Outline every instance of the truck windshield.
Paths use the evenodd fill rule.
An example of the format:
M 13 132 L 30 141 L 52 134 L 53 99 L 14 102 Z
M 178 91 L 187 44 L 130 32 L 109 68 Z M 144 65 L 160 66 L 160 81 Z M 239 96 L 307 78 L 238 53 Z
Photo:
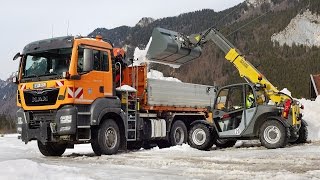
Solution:
M 70 48 L 64 48 L 62 49 L 56 49 L 48 50 L 40 52 L 32 53 L 27 54 L 23 59 L 24 63 L 23 62 L 24 68 L 23 66 L 22 78 L 29 78 L 45 76 L 62 76 L 62 72 L 67 72 L 69 69 L 70 62 L 72 49 Z

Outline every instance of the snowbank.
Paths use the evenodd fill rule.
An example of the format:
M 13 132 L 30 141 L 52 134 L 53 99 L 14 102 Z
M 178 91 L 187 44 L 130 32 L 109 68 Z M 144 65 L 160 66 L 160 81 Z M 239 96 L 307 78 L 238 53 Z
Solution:
M 300 44 L 308 46 L 320 46 L 320 16 L 318 15 L 312 14 L 311 10 L 307 10 L 303 13 L 298 15 L 290 21 L 289 25 L 282 31 L 278 33 L 273 34 L 271 38 L 271 41 L 275 42 L 276 40 L 281 45 L 287 44 L 288 46 L 292 46 L 294 43 L 299 45 Z
M 302 111 L 303 115 L 303 119 L 308 123 L 308 128 L 307 126 L 308 132 L 308 140 L 315 141 L 319 141 L 320 139 L 320 115 L 319 117 L 320 111 L 320 97 L 319 95 L 315 101 L 313 101 L 305 99 L 297 99 L 304 107 L 304 109 Z M 286 88 L 285 88 L 279 91 L 291 96 L 291 92 Z
M 155 70 L 150 70 L 150 72 L 148 72 L 147 77 L 151 79 L 157 79 L 169 81 L 181 82 L 179 79 L 171 77 L 164 77 L 163 73 Z
M 50 165 L 42 163 L 40 163 L 25 159 L 18 159 L 16 160 L 12 160 L 4 161 L 0 162 L 0 179 L 20 180 L 27 179 L 46 179 L 50 180 L 61 179 L 67 179 L 65 180 L 72 179 L 81 179 L 85 180 L 86 179 L 91 179 L 84 174 L 81 174 L 81 169 L 75 167 L 71 167 L 58 165 Z
M 303 118 L 308 124 L 307 128 L 309 133 L 308 135 L 308 139 L 312 141 L 316 141 L 320 140 L 320 115 L 319 117 L 320 111 L 320 97 L 319 95 L 315 101 L 308 100 L 306 99 L 302 99 L 298 100 L 304 105 L 303 116 Z

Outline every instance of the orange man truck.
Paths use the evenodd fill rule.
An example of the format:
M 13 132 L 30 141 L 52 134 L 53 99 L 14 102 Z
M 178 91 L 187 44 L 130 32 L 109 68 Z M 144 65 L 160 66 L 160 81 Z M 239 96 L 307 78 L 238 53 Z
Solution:
M 23 142 L 27 143 L 32 140 L 36 140 L 41 153 L 46 156 L 61 156 L 67 148 L 73 148 L 74 144 L 91 143 L 92 148 L 96 155 L 107 154 L 114 154 L 121 150 L 144 147 L 146 148 L 152 143 L 162 147 L 180 144 L 187 142 L 187 135 L 192 123 L 198 120 L 210 120 L 207 108 L 213 104 L 215 90 L 213 86 L 200 85 L 178 82 L 173 82 L 147 78 L 147 65 L 126 67 L 116 61 L 116 55 L 124 55 L 123 50 L 113 47 L 111 43 L 103 40 L 99 35 L 95 38 L 68 36 L 37 41 L 26 45 L 22 53 L 17 54 L 14 59 L 20 58 L 19 74 L 14 80 L 18 84 L 17 97 L 17 104 L 20 108 L 17 112 L 17 130 Z M 116 87 L 116 76 L 120 74 L 121 87 Z M 120 71 L 115 69 L 118 63 Z

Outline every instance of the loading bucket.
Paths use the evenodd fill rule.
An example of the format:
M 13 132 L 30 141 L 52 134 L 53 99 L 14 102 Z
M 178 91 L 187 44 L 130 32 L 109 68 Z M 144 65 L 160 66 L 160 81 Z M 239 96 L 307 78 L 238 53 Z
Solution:
M 153 31 L 152 36 L 152 40 L 149 48 L 147 52 L 147 58 L 152 61 L 164 64 L 181 65 L 182 65 L 191 61 L 196 58 L 200 57 L 202 51 L 201 47 L 194 47 L 190 48 L 185 46 L 182 38 L 179 38 L 179 36 L 177 32 L 172 31 L 161 28 L 155 28 Z

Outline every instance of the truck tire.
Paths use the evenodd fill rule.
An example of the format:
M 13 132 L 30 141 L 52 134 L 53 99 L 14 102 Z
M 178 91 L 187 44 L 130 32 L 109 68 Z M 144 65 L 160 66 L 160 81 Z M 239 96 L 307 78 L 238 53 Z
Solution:
M 98 128 L 92 128 L 91 141 L 91 145 L 93 152 L 94 150 L 95 155 L 99 156 L 103 155 L 102 154 L 98 141 Z
M 218 147 L 221 148 L 227 148 L 232 147 L 236 144 L 237 140 L 220 139 L 219 139 L 217 139 L 214 144 Z
M 38 141 L 37 144 L 40 152 L 45 156 L 61 156 L 65 151 L 67 147 L 67 144 L 61 144 L 49 142 L 45 144 L 44 144 L 40 141 Z
M 288 142 L 289 138 L 289 132 L 287 128 L 280 122 L 276 120 L 266 120 L 268 121 L 264 122 L 260 128 L 260 134 L 259 132 L 260 140 L 261 144 L 265 147 L 269 149 L 282 148 L 286 146 Z
M 210 130 L 206 125 L 202 124 L 196 124 L 190 129 L 189 134 L 188 142 L 191 147 L 201 150 L 207 150 L 212 147 L 214 143 L 212 134 Z
M 102 154 L 111 155 L 117 153 L 119 149 L 120 143 L 120 133 L 119 128 L 115 121 L 112 119 L 106 119 L 100 126 L 98 132 L 98 144 L 100 148 L 100 150 Z
M 299 136 L 295 142 L 292 143 L 294 144 L 299 144 L 306 143 L 308 138 L 308 134 L 307 123 L 303 120 L 302 119 L 300 130 L 299 128 L 299 133 L 298 131 Z
M 182 145 L 182 144 L 187 142 L 187 129 L 185 125 L 181 120 L 178 120 L 174 122 L 171 128 L 170 135 L 170 144 L 173 146 L 178 145 Z

